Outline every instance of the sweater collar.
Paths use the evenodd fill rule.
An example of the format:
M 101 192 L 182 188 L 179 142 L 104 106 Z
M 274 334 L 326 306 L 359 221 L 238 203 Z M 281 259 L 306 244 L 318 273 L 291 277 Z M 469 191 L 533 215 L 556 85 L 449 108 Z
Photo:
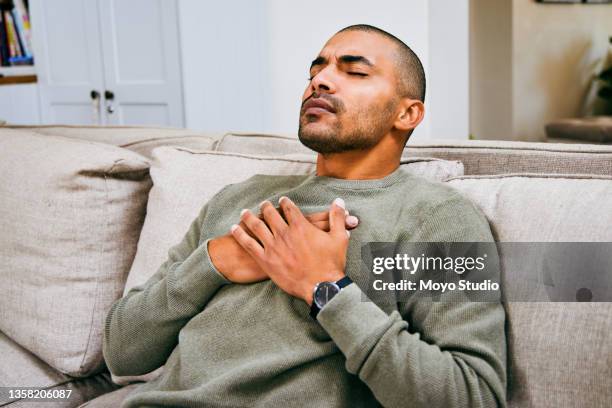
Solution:
M 396 170 L 382 178 L 376 179 L 363 179 L 359 180 L 349 179 L 342 179 L 325 176 L 317 176 L 315 172 L 309 176 L 304 182 L 324 185 L 335 188 L 346 189 L 367 189 L 384 188 L 396 183 L 405 178 L 407 174 L 402 169 L 400 165 Z

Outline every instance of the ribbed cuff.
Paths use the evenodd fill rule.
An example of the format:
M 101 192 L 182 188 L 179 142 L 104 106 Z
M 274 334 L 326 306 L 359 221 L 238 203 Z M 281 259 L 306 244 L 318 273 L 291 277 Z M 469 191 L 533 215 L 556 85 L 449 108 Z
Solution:
M 353 357 L 360 357 L 364 350 L 374 346 L 379 338 L 390 325 L 392 321 L 388 315 L 374 303 L 368 299 L 359 287 L 354 283 L 346 287 L 327 304 L 319 313 L 317 317 L 318 321 L 331 337 L 347 359 L 348 365 L 352 365 Z M 353 367 L 356 371 L 359 367 Z

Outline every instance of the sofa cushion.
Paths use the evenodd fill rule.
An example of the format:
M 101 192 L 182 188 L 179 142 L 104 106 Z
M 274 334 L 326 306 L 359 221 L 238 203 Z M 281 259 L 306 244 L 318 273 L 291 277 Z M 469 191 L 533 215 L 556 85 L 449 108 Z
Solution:
M 508 320 L 509 362 L 509 407 L 536 406 L 541 407 L 576 406 L 609 406 L 612 378 L 609 374 L 612 366 L 612 344 L 609 340 L 612 329 L 612 303 L 544 302 L 524 302 L 514 301 L 520 294 L 513 292 L 519 278 L 530 285 L 535 286 L 541 273 L 538 262 L 528 262 L 502 255 L 501 259 Z M 515 175 L 511 176 L 466 176 L 449 180 L 447 184 L 456 189 L 473 201 L 482 209 L 490 222 L 496 240 L 508 242 L 550 242 L 612 242 L 612 177 Z M 610 281 L 610 269 L 601 271 L 607 275 L 604 279 Z M 575 270 L 581 275 L 598 271 Z
M 22 126 L 7 126 L 3 129 L 10 129 L 28 131 L 43 135 L 60 136 L 106 143 L 130 149 L 150 159 L 153 148 L 169 144 L 204 150 L 213 149 L 217 140 L 221 137 L 221 133 L 206 133 L 192 130 L 177 128 L 165 128 L 130 126 L 84 126 L 62 125 Z
M 465 141 L 434 141 L 427 143 L 408 143 L 405 150 L 412 157 L 435 157 L 447 160 L 459 160 L 465 165 L 465 175 L 487 175 L 520 173 L 563 174 L 612 175 L 612 146 L 582 144 L 536 143 L 505 141 L 486 141 L 469 140 Z
M 54 368 L 72 376 L 86 376 L 103 369 L 102 338 L 105 317 L 112 303 L 121 296 L 125 280 L 134 256 L 145 213 L 148 192 L 151 187 L 147 160 L 136 153 L 110 145 L 56 136 L 41 135 L 22 130 L 3 129 L 0 133 L 0 231 L 0 245 L 2 293 L 0 297 L 0 330 Z
M 154 185 L 150 193 L 147 208 L 147 215 L 138 245 L 138 250 L 127 281 L 124 293 L 128 292 L 132 287 L 146 282 L 166 259 L 168 250 L 180 240 L 203 205 L 226 185 L 243 181 L 256 174 L 287 175 L 312 173 L 315 169 L 316 157 L 311 154 L 305 155 L 299 154 L 280 156 L 260 156 L 231 153 L 196 151 L 179 147 L 160 147 L 154 151 L 154 161 L 151 168 L 151 175 Z M 402 160 L 402 166 L 409 172 L 436 180 L 442 180 L 462 173 L 463 169 L 461 163 L 418 158 Z
M 612 175 L 612 146 L 605 146 L 581 144 L 574 145 L 547 143 L 534 143 L 503 141 L 470 140 L 464 141 L 448 140 L 437 140 L 425 143 L 409 141 L 404 150 L 403 157 L 430 157 L 463 162 L 466 175 L 504 174 L 521 172 L 567 174 L 585 174 Z M 215 150 L 251 154 L 279 154 L 312 152 L 300 143 L 296 136 L 240 133 L 228 133 L 222 137 L 216 145 Z
M 313 154 L 315 153 L 300 143 L 296 136 L 287 135 L 257 134 L 233 132 L 223 135 L 215 145 L 215 150 L 217 151 L 238 153 L 260 155 L 279 155 L 296 153 Z
M 55 400 L 52 407 L 64 408 L 75 407 L 84 402 L 115 390 L 117 386 L 113 384 L 107 371 L 84 379 L 72 378 L 55 370 L 44 362 L 0 332 L 0 353 L 2 360 L 0 367 L 0 388 L 7 387 L 19 388 L 30 387 L 43 388 L 47 390 L 71 390 L 69 398 Z M 48 406 L 44 403 L 35 403 L 31 401 L 15 400 L 9 403 L 9 396 L 4 392 L 0 392 L 0 406 L 13 408 L 33 406 Z

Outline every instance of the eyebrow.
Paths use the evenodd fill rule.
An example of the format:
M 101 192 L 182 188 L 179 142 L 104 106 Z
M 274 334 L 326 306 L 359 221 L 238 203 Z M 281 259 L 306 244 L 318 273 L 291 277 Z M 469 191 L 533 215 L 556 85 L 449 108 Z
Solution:
M 374 65 L 370 60 L 365 57 L 357 55 L 342 55 L 337 59 L 342 63 L 350 64 L 351 63 L 362 63 L 372 68 Z M 328 62 L 327 58 L 320 56 L 313 60 L 310 67 L 311 70 L 314 66 L 327 64 Z

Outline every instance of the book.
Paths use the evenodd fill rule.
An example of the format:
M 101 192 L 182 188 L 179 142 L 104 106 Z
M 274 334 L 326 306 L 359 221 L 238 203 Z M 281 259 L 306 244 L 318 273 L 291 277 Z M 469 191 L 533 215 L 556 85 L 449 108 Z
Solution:
M 16 37 L 16 35 L 10 11 L 4 11 L 3 14 L 4 20 L 4 24 L 7 35 L 7 42 L 9 53 L 9 57 L 16 57 L 21 56 Z
M 0 9 L 0 66 L 9 66 L 9 53 L 7 43 L 8 45 L 8 40 L 4 22 L 4 14 Z
M 20 39 L 23 52 L 24 56 L 32 57 L 33 55 L 32 47 L 31 42 L 31 30 L 30 25 L 29 14 L 23 0 L 14 0 L 14 4 L 13 15 L 17 28 L 17 32 Z

